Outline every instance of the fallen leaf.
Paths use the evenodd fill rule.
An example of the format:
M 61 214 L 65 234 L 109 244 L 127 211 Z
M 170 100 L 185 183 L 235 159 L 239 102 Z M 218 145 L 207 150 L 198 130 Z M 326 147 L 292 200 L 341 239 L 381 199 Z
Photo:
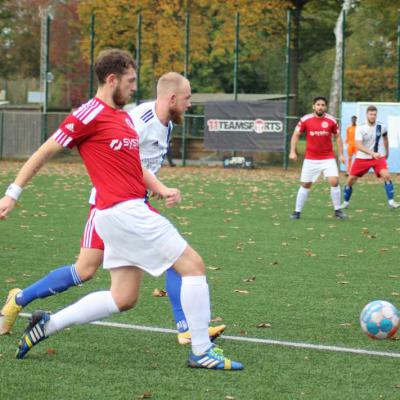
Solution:
M 249 292 L 247 290 L 235 289 L 234 290 L 235 293 L 248 294 Z
M 215 266 L 209 266 L 208 269 L 213 270 L 219 270 L 222 268 Z
M 235 400 L 235 397 L 231 396 L 225 396 L 225 400 Z
M 48 353 L 46 354 L 56 354 L 56 350 L 53 348 L 48 348 L 46 352 Z
M 148 392 L 144 392 L 144 393 L 136 398 L 139 400 L 146 399 L 146 398 L 150 398 L 152 397 L 152 393 Z
M 244 282 L 254 282 L 256 279 L 256 277 L 254 276 L 246 279 L 244 279 Z
M 349 284 L 351 282 L 347 281 L 340 281 L 336 283 L 344 285 L 346 284 Z
M 9 277 L 5 279 L 5 282 L 8 283 L 12 283 L 16 282 L 16 279 L 11 277 Z
M 310 257 L 314 257 L 317 255 L 311 251 L 306 251 L 305 254 L 306 255 Z
M 156 288 L 156 289 L 153 290 L 152 295 L 155 297 L 165 297 L 167 296 L 167 292 L 165 290 Z
M 215 318 L 211 319 L 211 322 L 220 322 L 224 320 L 220 317 L 213 317 Z
M 258 328 L 270 328 L 273 326 L 269 323 L 260 323 L 255 326 Z
M 349 257 L 345 254 L 338 254 L 338 257 Z

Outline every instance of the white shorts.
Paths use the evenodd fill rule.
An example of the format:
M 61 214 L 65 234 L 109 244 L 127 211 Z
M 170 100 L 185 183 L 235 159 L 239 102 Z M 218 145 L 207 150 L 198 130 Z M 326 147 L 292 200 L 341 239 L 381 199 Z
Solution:
M 150 208 L 143 198 L 123 202 L 104 210 L 97 210 L 94 218 L 96 230 L 103 241 L 105 246 L 103 268 L 110 269 L 125 266 L 136 266 L 154 276 L 158 276 L 173 265 L 182 254 L 187 246 L 186 242 L 169 220 Z
M 339 175 L 336 160 L 332 158 L 332 159 L 315 160 L 305 159 L 303 163 L 300 181 L 304 183 L 313 182 L 317 180 L 321 173 L 323 173 L 324 177 L 338 177 Z

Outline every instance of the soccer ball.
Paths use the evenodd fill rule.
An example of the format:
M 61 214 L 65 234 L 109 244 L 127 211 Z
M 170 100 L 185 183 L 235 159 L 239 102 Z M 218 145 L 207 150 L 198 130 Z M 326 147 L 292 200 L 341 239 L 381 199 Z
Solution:
M 398 331 L 400 320 L 400 314 L 396 307 L 387 301 L 379 300 L 371 302 L 365 306 L 360 315 L 360 323 L 362 329 L 366 335 L 374 339 L 386 339 L 391 337 Z

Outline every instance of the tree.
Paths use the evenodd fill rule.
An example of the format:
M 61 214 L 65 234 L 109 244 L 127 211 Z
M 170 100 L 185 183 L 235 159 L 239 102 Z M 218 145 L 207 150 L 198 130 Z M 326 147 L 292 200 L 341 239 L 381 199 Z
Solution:
M 345 38 L 343 32 L 344 17 L 349 11 L 352 4 L 352 0 L 344 0 L 343 2 L 341 11 L 337 20 L 334 32 L 336 39 L 336 50 L 335 61 L 333 70 L 329 105 L 331 114 L 338 115 L 339 104 L 341 99 L 341 92 L 343 91 L 341 79 L 341 74 L 344 64 L 342 48 L 343 48 Z

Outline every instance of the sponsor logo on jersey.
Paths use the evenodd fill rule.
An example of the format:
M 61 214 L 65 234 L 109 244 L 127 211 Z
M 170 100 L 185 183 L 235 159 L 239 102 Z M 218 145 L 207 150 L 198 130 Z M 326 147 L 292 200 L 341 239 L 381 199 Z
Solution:
M 111 149 L 115 151 L 120 150 L 124 147 L 124 148 L 128 148 L 130 150 L 136 148 L 138 148 L 139 142 L 139 140 L 135 138 L 124 138 L 122 139 L 113 139 L 109 145 Z
M 65 125 L 66 129 L 67 129 L 71 132 L 74 132 L 74 124 L 72 123 L 67 124 Z
M 309 132 L 310 136 L 327 136 L 331 133 L 328 131 L 311 131 Z
M 210 132 L 254 132 L 258 134 L 267 133 L 278 133 L 283 131 L 283 122 L 276 120 L 269 121 L 258 118 L 254 120 L 234 120 L 212 119 L 207 120 L 207 125 Z

